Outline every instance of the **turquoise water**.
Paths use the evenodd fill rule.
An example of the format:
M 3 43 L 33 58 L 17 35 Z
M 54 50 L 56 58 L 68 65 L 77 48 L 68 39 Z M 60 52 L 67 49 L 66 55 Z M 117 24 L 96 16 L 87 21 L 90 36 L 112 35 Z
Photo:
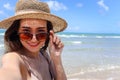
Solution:
M 120 69 L 120 34 L 105 34 L 87 33 L 61 33 L 57 35 L 60 36 L 63 41 L 65 45 L 65 47 L 63 53 L 63 60 L 65 68 L 69 78 L 75 77 L 71 80 L 79 80 L 83 79 L 96 80 L 108 80 L 112 78 L 112 80 L 119 80 L 120 78 L 118 79 L 115 78 L 119 76 L 117 76 L 113 73 L 118 73 L 119 75 L 120 70 L 117 69 Z M 108 72 L 105 74 L 103 73 Z M 98 76 L 97 78 L 95 77 Z M 104 74 L 101 74 L 102 73 Z
M 120 66 L 120 34 L 105 34 L 87 33 L 57 33 L 57 34 L 62 40 L 65 46 L 62 55 L 63 65 L 65 69 L 66 75 L 67 73 L 68 80 L 89 80 L 119 80 Z M 0 34 L 0 47 L 1 53 L 0 55 L 2 55 L 4 51 L 4 47 L 3 42 L 4 31 L 1 31 Z

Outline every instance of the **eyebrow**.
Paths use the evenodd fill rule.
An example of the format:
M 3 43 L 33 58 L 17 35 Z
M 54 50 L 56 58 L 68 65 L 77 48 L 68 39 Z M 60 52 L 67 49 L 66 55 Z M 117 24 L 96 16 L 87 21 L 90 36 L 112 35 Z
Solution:
M 36 29 L 46 29 L 46 27 L 39 27 Z
M 22 26 L 22 28 L 31 29 L 30 27 L 26 26 Z M 46 29 L 46 27 L 39 27 L 36 29 Z

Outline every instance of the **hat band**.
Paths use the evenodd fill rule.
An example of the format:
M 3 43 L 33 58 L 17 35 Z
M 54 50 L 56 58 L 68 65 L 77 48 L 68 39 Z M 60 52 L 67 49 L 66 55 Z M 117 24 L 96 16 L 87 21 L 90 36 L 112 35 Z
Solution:
M 20 10 L 15 13 L 15 15 L 27 14 L 32 13 L 47 13 L 45 11 L 37 10 L 27 9 L 29 10 Z

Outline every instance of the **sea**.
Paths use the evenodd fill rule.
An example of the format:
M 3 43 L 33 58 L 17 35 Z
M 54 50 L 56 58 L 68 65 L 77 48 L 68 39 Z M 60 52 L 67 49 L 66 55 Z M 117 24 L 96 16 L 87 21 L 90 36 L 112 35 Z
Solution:
M 120 34 L 100 33 L 82 33 L 64 32 L 60 32 L 62 33 L 58 33 L 55 35 L 59 36 L 64 44 L 64 48 L 62 54 L 62 61 L 65 72 L 67 76 L 68 80 L 120 80 Z M 4 34 L 4 30 L 0 30 L 0 58 L 1 58 L 4 52 L 4 37 L 3 39 Z

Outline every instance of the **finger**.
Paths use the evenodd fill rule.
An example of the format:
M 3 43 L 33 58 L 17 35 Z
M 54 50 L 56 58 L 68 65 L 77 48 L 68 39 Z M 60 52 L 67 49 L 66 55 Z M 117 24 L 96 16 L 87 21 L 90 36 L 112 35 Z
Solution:
M 55 42 L 57 46 L 61 41 L 58 36 L 57 38 L 56 36 L 56 41 Z
M 53 43 L 53 38 L 51 34 L 50 34 L 49 38 L 50 36 L 50 43 Z
M 63 48 L 64 46 L 64 45 L 61 41 L 58 46 L 58 48 Z
M 49 35 L 50 39 L 50 44 L 53 44 L 54 33 L 51 29 L 50 31 L 50 37 Z
M 51 34 L 53 38 L 54 37 L 54 33 L 53 30 L 50 30 L 50 36 Z
M 53 31 L 54 30 L 50 30 L 50 35 L 51 35 L 53 39 L 52 39 L 54 43 L 56 41 L 56 37 Z

